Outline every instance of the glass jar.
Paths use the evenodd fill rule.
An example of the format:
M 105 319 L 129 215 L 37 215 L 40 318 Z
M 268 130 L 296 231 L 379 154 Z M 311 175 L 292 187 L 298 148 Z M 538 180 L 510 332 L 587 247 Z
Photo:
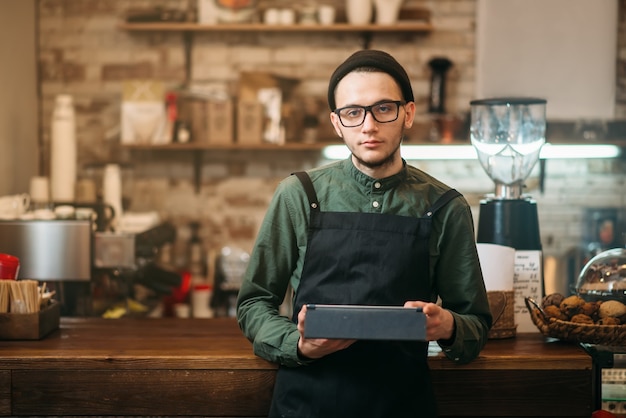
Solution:
M 587 301 L 610 300 L 617 300 L 626 303 L 626 248 L 616 248 L 601 252 L 588 261 L 581 271 L 576 284 L 576 293 Z

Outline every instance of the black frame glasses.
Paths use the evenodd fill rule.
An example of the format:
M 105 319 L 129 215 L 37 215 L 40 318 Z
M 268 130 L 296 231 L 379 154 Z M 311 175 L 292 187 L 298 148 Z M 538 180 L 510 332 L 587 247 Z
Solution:
M 352 105 L 336 109 L 333 111 L 338 117 L 342 125 L 348 128 L 361 126 L 364 122 L 367 114 L 369 112 L 377 123 L 388 123 L 396 121 L 398 119 L 400 106 L 401 106 L 407 103 L 403 101 L 383 101 L 369 106 Z M 351 115 L 350 112 L 358 112 L 358 114 Z

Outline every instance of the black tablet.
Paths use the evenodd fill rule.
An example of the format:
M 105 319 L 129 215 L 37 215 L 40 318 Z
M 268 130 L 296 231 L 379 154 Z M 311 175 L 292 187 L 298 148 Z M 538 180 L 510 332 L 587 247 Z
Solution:
M 307 304 L 307 309 L 304 336 L 308 338 L 386 340 L 426 341 L 426 318 L 421 308 L 409 308 L 393 306 L 347 305 Z

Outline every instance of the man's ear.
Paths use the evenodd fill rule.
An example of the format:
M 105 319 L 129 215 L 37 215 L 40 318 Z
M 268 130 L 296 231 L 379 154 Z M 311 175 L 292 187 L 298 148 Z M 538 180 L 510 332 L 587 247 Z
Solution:
M 416 106 L 414 102 L 407 102 L 405 105 L 405 116 L 404 125 L 406 129 L 407 129 L 411 128 L 414 122 L 414 120 L 416 112 Z
M 330 120 L 335 130 L 335 131 L 340 138 L 344 138 L 341 130 L 341 124 L 338 117 L 334 112 L 330 112 Z

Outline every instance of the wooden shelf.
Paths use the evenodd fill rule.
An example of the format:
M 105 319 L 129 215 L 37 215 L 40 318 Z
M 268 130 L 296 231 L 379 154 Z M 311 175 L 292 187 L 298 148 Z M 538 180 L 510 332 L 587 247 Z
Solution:
M 251 144 L 223 144 L 195 143 L 176 143 L 159 145 L 147 144 L 123 144 L 124 148 L 137 150 L 156 151 L 162 150 L 163 151 L 207 151 L 211 150 L 236 151 L 319 151 L 329 145 L 336 145 L 341 143 L 335 142 L 318 142 L 309 144 L 303 143 L 288 143 L 281 145 L 267 143 Z
M 206 25 L 194 23 L 157 22 L 155 23 L 119 23 L 118 28 L 122 30 L 133 31 L 161 31 L 184 32 L 322 32 L 326 33 L 330 32 L 383 33 L 406 33 L 410 32 L 421 33 L 433 31 L 433 25 L 424 21 L 400 21 L 393 25 L 380 25 L 376 24 L 358 25 L 354 25 L 346 23 L 338 23 L 331 25 L 312 24 L 280 25 L 270 25 L 259 23 L 253 23 L 231 24 L 227 23 L 212 25 Z
M 363 25 L 355 25 L 343 22 L 330 25 L 313 24 L 271 25 L 260 23 L 223 23 L 211 25 L 188 22 L 140 22 L 136 23 L 120 22 L 117 29 L 136 32 L 173 32 L 182 33 L 185 40 L 186 55 L 190 54 L 193 35 L 197 33 L 326 33 L 354 33 L 363 37 L 362 48 L 367 50 L 371 43 L 372 36 L 377 33 L 384 34 L 422 34 L 433 31 L 433 26 L 428 20 L 420 19 L 413 19 L 409 20 L 400 20 L 392 25 L 367 24 Z
M 175 143 L 158 145 L 148 144 L 123 144 L 124 148 L 141 152 L 193 152 L 193 161 L 194 183 L 196 192 L 199 192 L 200 188 L 202 167 L 204 152 L 209 151 L 240 152 L 283 152 L 287 151 L 310 152 L 321 152 L 323 148 L 329 145 L 335 145 L 340 143 L 327 141 L 308 144 L 302 143 L 288 143 L 281 145 L 267 143 L 251 144 L 221 144 L 199 143 Z
M 191 81 L 191 63 L 193 40 L 196 33 L 257 33 L 354 33 L 363 37 L 363 49 L 369 48 L 373 34 L 378 33 L 414 34 L 431 32 L 433 28 L 429 20 L 430 12 L 424 9 L 401 10 L 399 21 L 392 25 L 380 25 L 376 24 L 356 25 L 349 24 L 342 20 L 332 25 L 310 24 L 278 25 L 269 25 L 261 23 L 223 23 L 212 25 L 200 24 L 193 22 L 121 22 L 117 24 L 118 29 L 133 32 L 170 32 L 181 33 L 184 43 L 185 67 L 185 85 Z M 281 145 L 264 143 L 256 144 L 224 144 L 197 143 L 156 145 L 148 144 L 123 144 L 124 148 L 133 150 L 150 152 L 171 151 L 198 151 L 193 154 L 194 162 L 194 182 L 198 191 L 200 186 L 202 162 L 204 151 L 261 152 L 277 152 L 287 151 L 320 152 L 325 146 L 341 144 L 335 141 L 322 141 L 311 144 L 299 143 L 288 143 Z

